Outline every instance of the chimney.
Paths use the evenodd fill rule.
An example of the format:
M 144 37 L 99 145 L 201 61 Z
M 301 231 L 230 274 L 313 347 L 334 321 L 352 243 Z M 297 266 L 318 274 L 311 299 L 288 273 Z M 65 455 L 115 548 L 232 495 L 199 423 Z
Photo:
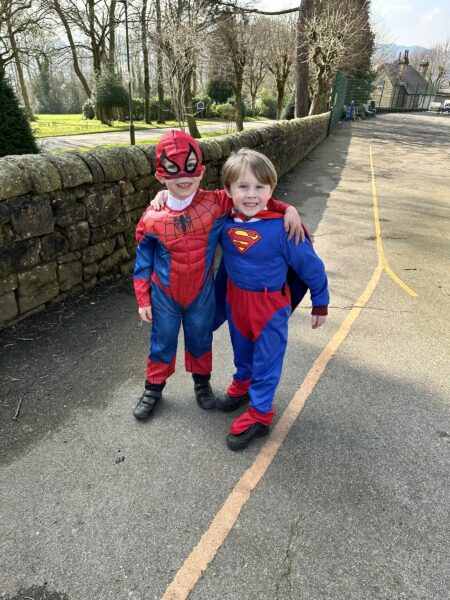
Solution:
M 409 50 L 405 50 L 404 55 L 404 61 L 403 61 L 405 65 L 409 65 Z
M 399 52 L 398 64 L 402 64 L 402 54 L 403 53 Z
M 427 74 L 429 66 L 429 62 L 427 61 L 420 63 L 420 73 L 425 79 Z

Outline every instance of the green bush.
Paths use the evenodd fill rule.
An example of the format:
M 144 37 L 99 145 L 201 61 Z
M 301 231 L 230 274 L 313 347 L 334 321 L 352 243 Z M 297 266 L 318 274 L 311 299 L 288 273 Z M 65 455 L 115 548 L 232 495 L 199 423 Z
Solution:
M 87 99 L 83 105 L 82 109 L 82 113 L 85 119 L 87 120 L 91 120 L 95 118 L 95 106 L 91 99 Z
M 295 92 L 293 92 L 290 97 L 287 103 L 282 112 L 281 118 L 283 119 L 290 120 L 294 118 L 295 116 Z
M 94 99 L 97 115 L 103 123 L 109 123 L 113 120 L 123 120 L 129 109 L 129 97 L 128 93 L 121 82 L 120 76 L 112 71 L 104 71 L 97 77 Z
M 171 120 L 175 119 L 175 114 L 172 108 L 171 99 L 170 97 L 164 97 L 164 100 L 162 108 L 163 115 L 165 120 Z M 159 104 L 158 97 L 154 96 L 150 98 L 150 116 L 151 120 L 157 120 L 158 116 L 158 108 Z
M 132 101 L 133 107 L 133 119 L 136 120 L 143 120 L 144 118 L 144 98 L 138 97 L 133 97 Z M 129 111 L 128 109 L 127 114 L 127 116 Z
M 9 82 L 6 80 L 4 71 L 0 71 L 0 156 L 4 156 L 16 154 L 35 154 L 39 152 L 30 125 L 24 112 L 19 105 L 19 102 Z
M 277 102 L 276 98 L 267 94 L 262 94 L 257 100 L 256 107 L 258 114 L 264 117 L 272 119 L 276 119 L 277 111 Z
M 233 121 L 235 118 L 235 106 L 229 102 L 228 103 L 218 104 L 215 105 L 215 111 L 219 119 L 220 118 L 229 121 Z
M 228 99 L 233 95 L 233 90 L 230 84 L 225 80 L 221 78 L 216 78 L 210 80 L 207 85 L 207 95 L 218 104 L 226 103 Z
M 54 83 L 50 73 L 50 65 L 48 59 L 39 64 L 38 74 L 34 80 L 32 87 L 35 98 L 37 101 L 37 112 L 41 114 L 61 114 L 63 110 L 63 104 L 59 96 L 60 90 Z

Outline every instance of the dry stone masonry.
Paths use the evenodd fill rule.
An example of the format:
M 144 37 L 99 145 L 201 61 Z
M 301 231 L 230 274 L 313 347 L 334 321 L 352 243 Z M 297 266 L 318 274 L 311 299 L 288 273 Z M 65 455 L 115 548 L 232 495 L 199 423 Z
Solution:
M 69 296 L 88 291 L 101 281 L 116 273 L 130 274 L 133 267 L 135 247 L 135 227 L 143 211 L 158 190 L 157 181 L 153 178 L 155 147 L 150 145 L 115 149 L 98 149 L 83 153 L 76 153 L 11 156 L 0 159 L 0 327 L 10 324 Z M 250 147 L 265 153 L 274 163 L 280 176 L 292 168 L 326 137 L 328 114 L 280 122 L 264 128 L 200 142 L 206 168 L 204 187 L 213 189 L 220 186 L 220 173 L 222 165 L 231 152 L 242 147 Z

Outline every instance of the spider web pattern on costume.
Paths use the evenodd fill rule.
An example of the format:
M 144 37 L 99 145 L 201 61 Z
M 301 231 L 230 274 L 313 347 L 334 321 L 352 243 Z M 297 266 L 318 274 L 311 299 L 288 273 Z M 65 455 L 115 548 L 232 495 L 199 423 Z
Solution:
M 165 288 L 167 293 L 182 306 L 186 306 L 196 298 L 200 293 L 205 281 L 206 271 L 206 257 L 208 242 L 208 236 L 218 219 L 222 216 L 220 208 L 215 199 L 215 194 L 202 193 L 197 196 L 189 207 L 180 214 L 169 209 L 161 213 L 146 213 L 146 226 L 147 232 L 154 234 L 169 253 L 170 259 L 170 286 Z M 178 226 L 180 217 L 184 217 L 185 228 Z

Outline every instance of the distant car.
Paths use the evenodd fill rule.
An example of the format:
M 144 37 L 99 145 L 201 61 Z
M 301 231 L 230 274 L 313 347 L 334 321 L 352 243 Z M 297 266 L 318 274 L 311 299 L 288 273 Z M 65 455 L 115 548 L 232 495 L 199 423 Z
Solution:
M 441 105 L 438 109 L 438 113 L 450 113 L 450 99 L 446 99 Z

